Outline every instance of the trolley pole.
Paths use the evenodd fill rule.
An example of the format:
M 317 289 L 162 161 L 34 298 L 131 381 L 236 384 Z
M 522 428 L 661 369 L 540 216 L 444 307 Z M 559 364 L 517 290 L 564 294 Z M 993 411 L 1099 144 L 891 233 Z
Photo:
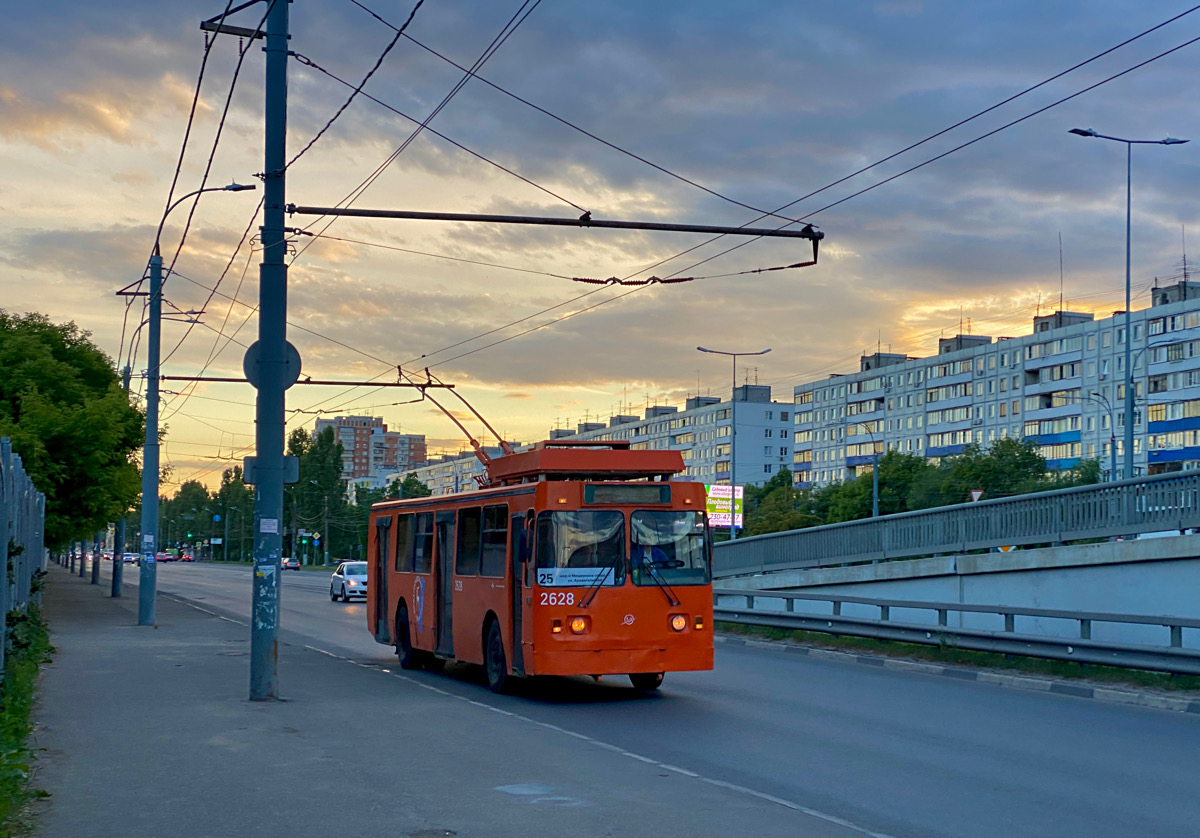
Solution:
M 279 581 L 282 535 L 284 468 L 285 390 L 295 378 L 288 379 L 289 347 L 286 341 L 287 279 L 285 232 L 285 192 L 289 2 L 273 2 L 268 13 L 266 27 L 264 197 L 261 233 L 263 256 L 260 271 L 259 341 L 247 352 L 243 368 L 256 389 L 256 433 L 253 600 L 252 607 L 250 700 L 271 700 L 278 697 L 278 664 Z

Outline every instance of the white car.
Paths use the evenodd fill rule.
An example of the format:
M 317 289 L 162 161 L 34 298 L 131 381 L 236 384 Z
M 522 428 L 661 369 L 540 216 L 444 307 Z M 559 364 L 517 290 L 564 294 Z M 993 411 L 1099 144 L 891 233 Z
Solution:
M 331 576 L 330 594 L 331 602 L 340 600 L 349 602 L 352 597 L 361 596 L 364 600 L 367 595 L 367 563 L 362 561 L 341 563 Z

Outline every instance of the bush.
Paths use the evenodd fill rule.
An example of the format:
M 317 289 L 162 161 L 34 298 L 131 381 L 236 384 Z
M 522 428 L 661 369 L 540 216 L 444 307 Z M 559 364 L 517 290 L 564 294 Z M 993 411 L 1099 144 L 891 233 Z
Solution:
M 26 803 L 33 798 L 47 796 L 46 792 L 34 789 L 30 786 L 31 764 L 34 758 L 26 743 L 30 728 L 30 716 L 34 698 L 34 689 L 40 665 L 49 661 L 53 650 L 37 603 L 29 603 L 25 612 L 13 611 L 7 615 L 8 644 L 2 683 L 0 687 L 0 838 L 8 838 L 21 826 L 20 815 Z

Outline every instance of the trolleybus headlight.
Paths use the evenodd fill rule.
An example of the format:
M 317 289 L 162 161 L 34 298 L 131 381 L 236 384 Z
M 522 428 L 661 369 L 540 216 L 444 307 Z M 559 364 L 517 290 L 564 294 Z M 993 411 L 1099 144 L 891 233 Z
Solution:
M 684 631 L 687 627 L 687 616 L 680 614 L 676 614 L 671 617 L 670 622 L 671 628 L 675 631 L 679 632 Z
M 587 632 L 588 628 L 588 621 L 586 617 L 579 616 L 571 618 L 569 625 L 572 632 L 577 635 Z

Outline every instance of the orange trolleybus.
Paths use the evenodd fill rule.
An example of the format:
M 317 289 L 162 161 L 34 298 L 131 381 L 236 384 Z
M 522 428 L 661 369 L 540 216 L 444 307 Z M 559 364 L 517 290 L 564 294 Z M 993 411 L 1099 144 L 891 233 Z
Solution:
M 452 660 L 484 665 L 491 690 L 505 691 L 517 676 L 627 674 L 635 689 L 657 690 L 667 672 L 713 668 L 711 539 L 705 518 L 705 493 L 703 484 L 669 480 L 685 468 L 677 451 L 630 450 L 628 442 L 549 441 L 525 451 L 485 461 L 488 477 L 478 492 L 377 503 L 370 512 L 367 626 L 379 643 L 395 646 L 402 668 L 433 667 Z

